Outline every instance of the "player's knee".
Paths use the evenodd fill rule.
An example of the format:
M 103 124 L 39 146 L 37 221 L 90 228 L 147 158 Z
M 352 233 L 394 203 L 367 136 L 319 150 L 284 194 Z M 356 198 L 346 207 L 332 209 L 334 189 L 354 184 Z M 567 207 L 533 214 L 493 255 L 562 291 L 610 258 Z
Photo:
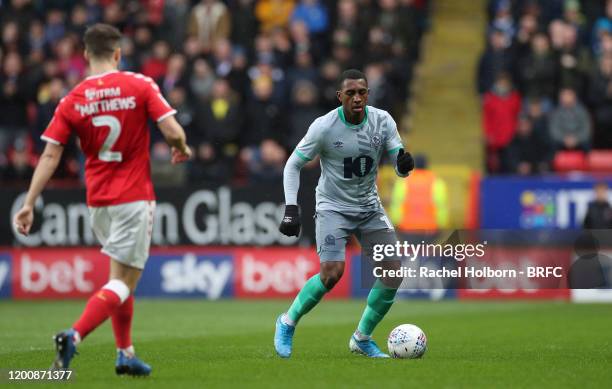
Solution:
M 321 268 L 320 277 L 322 282 L 326 289 L 331 290 L 337 283 L 341 278 L 343 274 L 344 270 L 344 262 L 329 262 L 321 264 Z
M 331 290 L 336 284 L 340 279 L 342 275 L 341 271 L 340 273 L 330 273 L 323 275 L 321 275 L 321 280 L 323 284 L 327 290 Z

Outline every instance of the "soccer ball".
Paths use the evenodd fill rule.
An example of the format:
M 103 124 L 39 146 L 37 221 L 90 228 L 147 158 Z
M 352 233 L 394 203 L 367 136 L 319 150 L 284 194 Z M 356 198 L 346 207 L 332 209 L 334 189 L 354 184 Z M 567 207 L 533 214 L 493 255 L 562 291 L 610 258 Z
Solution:
M 410 324 L 402 324 L 393 329 L 389 335 L 387 344 L 390 355 L 395 358 L 410 359 L 414 359 L 422 357 L 427 348 L 427 338 L 424 332 L 417 326 Z

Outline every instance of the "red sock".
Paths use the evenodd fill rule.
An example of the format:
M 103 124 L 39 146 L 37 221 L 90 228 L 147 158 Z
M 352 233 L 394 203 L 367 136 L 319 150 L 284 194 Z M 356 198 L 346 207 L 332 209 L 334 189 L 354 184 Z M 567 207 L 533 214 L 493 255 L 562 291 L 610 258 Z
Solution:
M 121 349 L 125 349 L 132 345 L 131 334 L 131 326 L 134 308 L 134 298 L 131 294 L 126 301 L 122 305 L 117 308 L 111 317 L 113 330 L 117 348 Z
M 104 322 L 121 304 L 120 297 L 113 291 L 106 289 L 102 289 L 97 292 L 89 299 L 83 312 L 80 318 L 74 323 L 73 327 L 79 334 L 81 339 L 83 339 L 92 331 Z

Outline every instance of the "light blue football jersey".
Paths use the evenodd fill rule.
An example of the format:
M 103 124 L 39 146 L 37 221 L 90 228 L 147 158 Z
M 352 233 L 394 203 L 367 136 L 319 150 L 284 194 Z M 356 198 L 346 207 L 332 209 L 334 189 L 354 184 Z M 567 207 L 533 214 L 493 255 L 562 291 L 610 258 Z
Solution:
M 296 147 L 295 153 L 306 162 L 320 155 L 321 174 L 316 191 L 316 209 L 355 212 L 378 209 L 381 205 L 377 190 L 376 181 L 379 163 L 384 150 L 396 156 L 397 151 L 403 147 L 395 122 L 388 112 L 371 106 L 366 106 L 364 120 L 360 124 L 354 125 L 346 121 L 342 107 L 337 108 L 318 118 L 312 123 L 304 137 Z

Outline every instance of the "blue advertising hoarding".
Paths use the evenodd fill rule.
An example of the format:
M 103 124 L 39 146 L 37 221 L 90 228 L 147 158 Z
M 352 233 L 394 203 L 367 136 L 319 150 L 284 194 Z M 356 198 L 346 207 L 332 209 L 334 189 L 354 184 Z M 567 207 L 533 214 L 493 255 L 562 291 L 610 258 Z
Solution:
M 11 279 L 12 275 L 11 268 L 11 257 L 9 253 L 4 253 L 0 252 L 0 299 L 7 298 L 11 297 Z
M 192 297 L 205 298 L 211 300 L 233 296 L 233 275 L 234 271 L 233 256 L 228 252 L 216 254 L 200 254 L 196 252 L 183 251 L 175 254 L 154 254 L 150 256 L 135 294 L 144 297 L 175 297 L 179 298 Z
M 571 177 L 550 177 L 541 178 L 501 177 L 492 177 L 481 180 L 481 202 L 480 206 L 481 228 L 486 229 L 570 229 L 581 228 L 583 220 L 587 210 L 589 202 L 593 200 L 593 185 L 601 180 L 589 176 Z M 612 177 L 608 177 L 605 181 L 612 186 Z M 609 199 L 612 203 L 612 192 Z

